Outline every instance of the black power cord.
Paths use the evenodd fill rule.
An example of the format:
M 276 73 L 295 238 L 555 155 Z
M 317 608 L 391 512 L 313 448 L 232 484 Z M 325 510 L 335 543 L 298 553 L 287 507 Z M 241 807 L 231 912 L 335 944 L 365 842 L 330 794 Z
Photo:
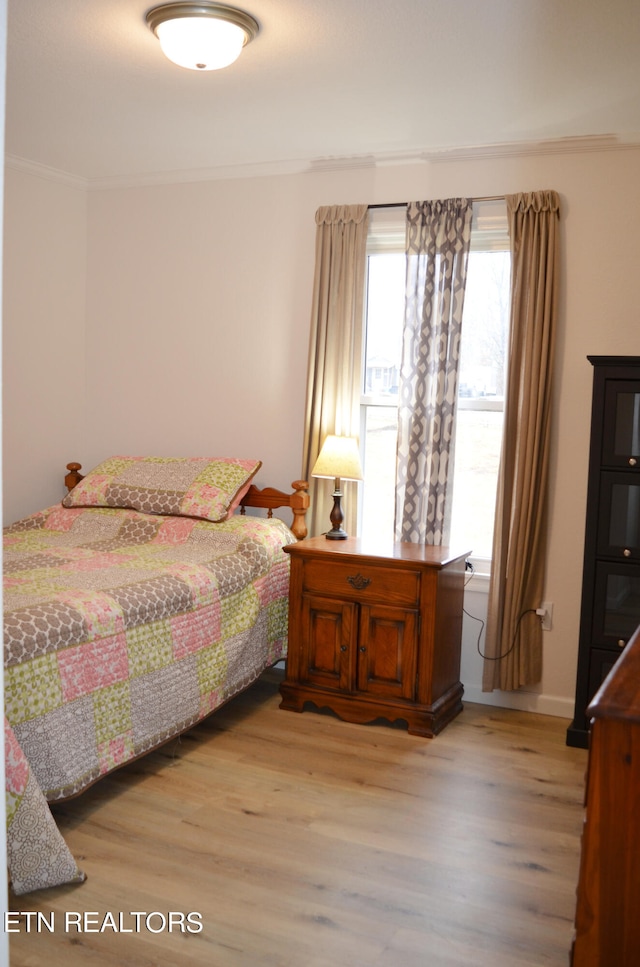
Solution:
M 504 660 L 515 648 L 517 636 L 521 621 L 528 614 L 537 614 L 537 610 L 533 608 L 527 609 L 520 614 L 517 621 L 511 645 L 507 651 L 502 655 L 498 656 L 489 656 L 481 652 L 480 643 L 485 626 L 485 621 L 471 614 L 463 607 L 463 613 L 473 620 L 479 622 L 481 626 L 478 636 L 476 645 L 478 653 L 484 660 L 491 661 L 497 661 Z M 476 571 L 471 561 L 466 560 L 466 570 L 470 571 L 471 575 L 465 584 L 465 589 Z

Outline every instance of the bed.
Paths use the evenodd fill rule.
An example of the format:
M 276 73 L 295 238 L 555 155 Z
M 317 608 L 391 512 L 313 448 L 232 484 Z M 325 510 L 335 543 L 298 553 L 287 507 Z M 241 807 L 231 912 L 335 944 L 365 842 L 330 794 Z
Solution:
M 67 464 L 67 497 L 59 504 L 12 524 L 4 533 L 5 730 L 8 864 L 12 888 L 16 895 L 85 878 L 56 828 L 48 804 L 78 795 L 102 776 L 182 733 L 254 682 L 261 672 L 286 656 L 289 558 L 281 548 L 307 535 L 304 519 L 309 500 L 305 481 L 295 481 L 292 494 L 253 485 L 261 461 L 230 458 L 111 457 L 83 477 L 79 463 Z M 280 506 L 293 511 L 291 528 L 272 514 Z M 244 513 L 247 507 L 267 508 L 267 517 Z

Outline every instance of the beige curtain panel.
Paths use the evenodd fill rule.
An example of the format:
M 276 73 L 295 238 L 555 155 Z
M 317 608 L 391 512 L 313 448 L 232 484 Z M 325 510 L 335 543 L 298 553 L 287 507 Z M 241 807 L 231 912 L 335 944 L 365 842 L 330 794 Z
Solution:
M 333 487 L 329 480 L 313 480 L 311 471 L 327 434 L 359 436 L 360 379 L 362 355 L 363 306 L 368 222 L 368 205 L 320 207 L 316 213 L 316 257 L 312 308 L 305 423 L 306 433 L 303 455 L 303 475 L 310 483 L 310 507 L 307 517 L 310 537 L 329 530 Z M 344 527 L 348 534 L 357 532 L 357 484 L 345 480 L 342 484 L 343 494 Z
M 483 691 L 510 690 L 539 682 L 542 676 L 542 631 L 539 618 L 533 613 L 542 601 L 545 579 L 549 445 L 552 383 L 557 307 L 559 248 L 559 197 L 553 190 L 507 196 L 512 267 L 510 335 L 504 429 L 498 482 L 483 680 Z

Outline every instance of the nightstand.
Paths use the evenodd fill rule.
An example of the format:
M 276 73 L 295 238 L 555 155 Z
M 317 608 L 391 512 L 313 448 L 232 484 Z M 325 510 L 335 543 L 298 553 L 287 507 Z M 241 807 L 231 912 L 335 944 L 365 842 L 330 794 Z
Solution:
M 281 685 L 281 708 L 301 712 L 306 702 L 331 709 L 344 720 L 366 724 L 378 718 L 406 720 L 409 733 L 433 737 L 462 710 L 463 687 L 459 679 L 465 563 L 470 551 L 460 552 L 446 547 L 405 543 L 373 543 L 354 538 L 334 542 L 318 536 L 283 548 L 291 557 L 289 612 L 289 643 L 285 678 Z

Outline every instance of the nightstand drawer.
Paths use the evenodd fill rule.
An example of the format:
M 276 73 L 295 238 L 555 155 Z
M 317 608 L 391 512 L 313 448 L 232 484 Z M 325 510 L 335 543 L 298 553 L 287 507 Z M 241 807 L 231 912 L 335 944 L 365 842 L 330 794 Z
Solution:
M 419 604 L 420 584 L 420 572 L 416 570 L 379 567 L 362 562 L 350 564 L 332 560 L 308 560 L 304 562 L 303 581 L 303 590 L 321 594 L 343 596 L 366 603 L 374 602 L 405 605 L 414 608 Z

